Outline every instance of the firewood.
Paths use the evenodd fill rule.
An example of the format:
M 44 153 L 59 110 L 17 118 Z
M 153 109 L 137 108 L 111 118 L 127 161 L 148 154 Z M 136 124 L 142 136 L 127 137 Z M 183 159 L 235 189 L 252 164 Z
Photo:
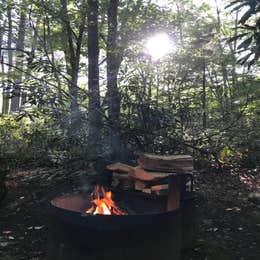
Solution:
M 150 173 L 154 178 L 158 179 L 165 178 L 173 174 L 172 172 L 155 172 L 149 171 L 149 175 Z
M 156 185 L 151 187 L 152 193 L 156 194 L 158 196 L 164 196 L 168 194 L 168 190 L 169 186 L 168 184 L 163 184 L 161 185 Z
M 164 185 L 159 185 L 151 186 L 151 190 L 153 191 L 168 190 L 169 186 L 168 184 L 162 184 Z
M 151 189 L 147 188 L 143 189 L 142 188 L 142 192 L 150 194 L 152 193 Z
M 164 190 L 160 190 L 154 191 L 154 195 L 155 194 L 158 196 L 163 196 L 168 195 L 169 192 L 168 189 L 162 189 Z
M 113 171 L 112 177 L 113 175 L 113 179 L 130 179 L 130 176 L 127 174 L 122 174 L 114 172 Z
M 114 188 L 118 187 L 120 183 L 119 179 L 115 178 L 113 178 L 111 184 L 112 187 Z
M 127 174 L 125 174 L 113 172 L 112 176 L 113 176 L 112 186 L 115 188 L 119 188 L 123 190 L 133 190 L 134 188 L 134 181 L 132 177 Z
M 116 163 L 108 165 L 107 164 L 107 169 L 113 171 L 117 171 L 127 173 L 133 172 L 134 171 L 134 167 L 131 166 L 126 164 L 120 163 Z
M 130 173 L 128 174 L 134 178 L 144 181 L 151 181 L 156 179 L 155 177 L 148 172 L 143 169 L 140 167 L 135 167 L 133 172 L 128 172 Z
M 143 181 L 149 182 L 150 181 L 157 181 L 161 179 L 165 179 L 169 176 L 173 174 L 174 173 L 154 172 L 145 170 L 139 166 L 138 166 L 134 168 L 134 172 L 129 173 L 129 175 L 133 178 Z
M 138 180 L 136 181 L 135 182 L 135 190 L 137 190 L 141 191 L 146 188 L 146 184 L 143 182 Z
M 165 156 L 149 154 L 141 154 L 138 160 L 138 164 L 143 168 L 147 170 L 156 171 L 174 171 L 172 170 L 179 171 L 192 171 L 193 169 L 193 158 L 189 155 L 173 155 Z
M 123 190 L 127 191 L 132 190 L 134 189 L 134 185 L 133 181 L 127 180 L 123 180 L 119 182 L 118 189 L 119 187 L 122 191 Z

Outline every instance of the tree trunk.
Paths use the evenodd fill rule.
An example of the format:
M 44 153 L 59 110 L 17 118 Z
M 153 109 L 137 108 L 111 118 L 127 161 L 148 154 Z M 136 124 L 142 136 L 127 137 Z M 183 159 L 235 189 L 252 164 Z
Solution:
M 20 86 L 22 81 L 22 77 L 23 77 L 22 73 L 17 71 L 17 76 L 15 77 L 15 81 L 14 88 L 12 93 L 11 106 L 11 112 L 15 112 L 19 111 L 20 107 L 20 93 L 21 91 Z M 16 46 L 17 50 L 24 50 L 25 31 L 26 13 L 24 8 L 22 7 L 20 10 L 20 14 L 19 27 L 18 36 Z M 22 69 L 23 65 L 23 57 L 19 57 L 24 53 L 17 51 L 16 60 L 16 67 Z
M 2 49 L 4 34 L 5 27 L 6 25 L 6 21 L 4 21 L 2 25 L 1 23 L 0 30 L 0 57 L 1 67 L 1 71 L 2 75 L 3 75 L 4 75 L 4 66 L 3 62 L 4 58 L 4 54 L 2 53 Z M 1 84 L 0 88 L 4 89 L 3 90 L 3 95 L 2 93 L 3 99 L 2 107 L 0 111 L 3 113 L 7 113 L 4 110 L 4 101 L 5 97 L 4 99 L 5 91 L 5 84 L 4 77 L 2 76 L 1 78 Z M 0 20 L 2 21 L 3 18 L 1 14 L 0 15 Z
M 99 147 L 98 146 L 101 137 L 100 133 L 101 121 L 100 98 L 99 81 L 99 67 L 98 63 L 99 57 L 99 49 L 98 26 L 98 4 L 99 6 L 98 0 L 88 0 L 88 79 L 89 101 L 88 107 L 89 133 L 88 131 L 89 136 L 88 140 L 93 153 L 96 153 Z
M 72 115 L 72 119 L 76 113 L 77 114 L 78 109 L 77 98 L 77 86 L 79 63 L 75 54 L 73 39 L 73 33 L 68 15 L 67 6 L 67 0 L 61 0 L 62 10 L 63 24 L 64 40 L 64 48 L 66 63 L 66 67 L 67 73 L 69 76 L 70 81 L 69 84 L 69 92 L 71 96 L 71 100 L 70 107 Z
M 12 22 L 12 11 L 10 7 L 11 6 L 8 6 L 7 11 L 8 29 L 7 43 L 8 53 L 8 64 L 10 65 L 8 68 L 8 78 L 11 77 L 13 62 L 13 51 L 11 50 L 13 37 L 12 27 L 13 29 Z M 3 98 L 3 102 L 2 111 L 4 114 L 8 114 L 9 113 L 10 99 L 10 91 L 11 85 L 9 82 L 5 89 L 4 87 Z M 4 69 L 3 67 L 2 69 Z
M 202 114 L 202 119 L 203 129 L 205 130 L 207 126 L 207 122 L 206 105 L 206 62 L 204 57 L 203 66 L 203 71 L 202 88 L 202 111 L 203 109 Z
M 221 113 L 224 120 L 224 118 L 226 113 L 229 112 L 228 99 L 228 93 L 229 89 L 228 84 L 229 86 L 228 77 L 228 72 L 226 63 L 224 57 L 224 50 L 222 46 L 222 43 L 219 39 L 218 41 L 219 49 L 221 52 L 222 60 L 220 66 L 221 64 L 222 75 L 223 81 L 223 85 L 221 88 L 221 100 L 220 98 L 221 104 L 220 102 L 221 109 Z M 221 24 L 220 11 L 218 6 L 218 2 L 215 0 L 217 16 L 217 30 L 219 34 L 221 31 Z
M 234 93 L 236 92 L 237 82 L 238 78 L 237 80 L 236 65 L 237 65 L 236 58 L 237 40 L 236 38 L 233 42 L 233 46 L 230 42 L 230 48 L 232 56 L 232 73 L 231 71 L 232 79 L 232 84 L 230 88 L 230 110 L 232 114 L 234 103 Z M 236 15 L 235 23 L 234 36 L 232 37 L 237 37 L 238 33 L 238 12 L 237 10 Z
M 62 7 L 62 11 L 64 39 L 64 48 L 66 63 L 67 74 L 69 75 L 69 91 L 71 99 L 70 105 L 71 117 L 71 131 L 69 131 L 75 135 L 78 131 L 80 126 L 80 114 L 77 100 L 78 98 L 78 88 L 77 84 L 78 82 L 79 66 L 81 50 L 83 34 L 85 26 L 86 14 L 86 9 L 83 0 L 81 16 L 80 19 L 81 19 L 79 27 L 79 31 L 77 35 L 75 35 L 72 29 L 70 20 L 68 14 L 67 4 L 67 0 L 60 0 Z
M 53 65 L 54 67 L 55 65 L 54 72 L 54 76 L 56 80 L 58 88 L 58 100 L 61 100 L 62 96 L 61 84 L 59 76 L 56 70 L 55 59 L 53 43 L 53 42 L 51 39 L 49 46 L 50 44 L 49 50 L 50 48 L 51 56 L 51 61 Z M 47 26 L 47 31 L 49 39 L 51 37 L 51 33 L 50 22 L 48 18 L 47 17 L 47 22 L 46 20 Z M 34 46 L 32 46 L 32 49 L 34 49 Z
M 120 58 L 117 47 L 117 18 L 118 0 L 111 0 L 109 4 L 108 11 L 108 26 L 107 49 L 107 86 L 108 90 L 109 110 L 109 118 L 112 124 L 116 123 L 118 121 L 120 113 L 120 98 L 117 83 L 117 79 L 120 63 Z
M 108 111 L 110 131 L 110 146 L 113 158 L 119 159 L 121 153 L 119 148 L 123 145 L 120 140 L 119 126 L 120 106 L 120 96 L 117 83 L 118 74 L 120 65 L 122 61 L 117 42 L 117 35 L 118 25 L 117 16 L 119 0 L 110 0 L 107 13 L 108 21 L 107 52 L 107 93 L 109 110 Z

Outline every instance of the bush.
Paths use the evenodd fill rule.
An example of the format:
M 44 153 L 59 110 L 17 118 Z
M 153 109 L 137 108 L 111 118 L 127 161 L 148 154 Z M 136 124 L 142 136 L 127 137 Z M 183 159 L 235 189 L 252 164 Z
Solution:
M 22 118 L 21 120 L 16 120 L 15 116 L 2 116 L 0 119 L 0 158 L 6 160 L 10 163 L 18 164 L 38 161 L 40 163 L 45 163 L 50 161 L 49 150 L 57 138 L 57 131 L 52 131 L 48 128 L 43 120 L 32 121 L 26 118 Z

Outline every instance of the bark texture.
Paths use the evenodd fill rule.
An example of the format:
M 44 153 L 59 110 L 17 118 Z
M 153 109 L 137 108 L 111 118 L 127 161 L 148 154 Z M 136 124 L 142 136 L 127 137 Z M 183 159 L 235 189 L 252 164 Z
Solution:
M 88 107 L 89 133 L 88 131 L 89 137 L 89 143 L 94 153 L 94 147 L 97 148 L 100 141 L 101 114 L 100 103 L 99 77 L 99 66 L 98 64 L 99 56 L 98 17 L 98 6 L 99 2 L 96 0 L 88 0 L 88 79 L 89 101 Z
M 7 16 L 8 30 L 7 39 L 8 57 L 8 64 L 10 64 L 10 66 L 8 68 L 8 73 L 7 71 L 8 77 L 12 77 L 11 76 L 12 71 L 11 66 L 13 66 L 13 52 L 11 49 L 12 45 L 12 39 L 13 35 L 12 30 L 13 32 L 12 19 L 12 11 L 10 7 L 11 6 L 8 6 L 7 11 Z M 3 97 L 2 111 L 4 114 L 8 114 L 9 113 L 10 99 L 10 91 L 11 85 L 10 83 L 6 83 L 8 84 L 4 86 Z M 4 71 L 4 66 L 2 62 L 2 71 Z M 1 57 L 1 59 L 4 59 L 4 57 Z
M 69 89 L 70 98 L 71 124 L 71 134 L 77 134 L 80 127 L 80 115 L 79 108 L 77 100 L 78 100 L 78 79 L 80 58 L 82 43 L 83 35 L 85 27 L 87 12 L 86 3 L 83 1 L 79 19 L 80 19 L 80 23 L 77 35 L 73 30 L 69 16 L 68 9 L 68 0 L 60 0 L 62 8 L 62 23 L 64 35 L 64 48 L 66 63 L 66 67 L 67 73 L 69 77 L 69 85 L 68 83 Z
M 121 49 L 119 48 L 117 38 L 118 40 L 118 19 L 117 21 L 118 14 L 118 10 L 119 0 L 110 0 L 107 13 L 108 25 L 107 48 L 107 87 L 108 109 L 109 127 L 110 147 L 112 154 L 113 159 L 117 160 L 121 160 L 122 155 L 122 151 L 123 145 L 120 136 L 119 124 L 120 110 L 120 95 L 117 82 L 120 65 L 122 61 L 122 55 L 120 52 Z
M 20 108 L 20 97 L 21 89 L 22 77 L 23 77 L 22 73 L 17 71 L 17 74 L 15 78 L 15 82 L 14 87 L 12 92 L 11 107 L 11 112 L 18 112 Z M 25 44 L 25 32 L 26 14 L 25 9 L 21 6 L 20 13 L 19 28 L 17 41 L 16 45 L 16 49 L 19 50 L 24 50 Z M 17 51 L 16 60 L 16 67 L 20 69 L 24 68 L 23 67 L 23 60 L 22 53 L 21 51 Z

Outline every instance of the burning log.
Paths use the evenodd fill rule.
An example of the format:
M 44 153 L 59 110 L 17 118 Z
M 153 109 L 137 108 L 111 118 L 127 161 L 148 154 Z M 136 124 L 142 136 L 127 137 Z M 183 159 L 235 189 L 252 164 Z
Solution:
M 111 191 L 107 191 L 107 193 L 103 187 L 96 186 L 94 190 L 91 195 L 93 197 L 92 204 L 93 202 L 93 206 L 86 210 L 86 213 L 96 215 L 96 214 L 109 215 L 126 215 L 126 213 L 122 211 L 117 207 L 115 203 L 112 199 L 112 193 Z
M 144 169 L 154 171 L 165 171 L 169 172 L 170 171 L 178 171 L 182 172 L 187 171 L 192 171 L 193 169 L 193 160 L 192 156 L 188 155 L 174 155 L 164 156 L 149 154 L 141 154 L 138 160 L 138 164 Z

